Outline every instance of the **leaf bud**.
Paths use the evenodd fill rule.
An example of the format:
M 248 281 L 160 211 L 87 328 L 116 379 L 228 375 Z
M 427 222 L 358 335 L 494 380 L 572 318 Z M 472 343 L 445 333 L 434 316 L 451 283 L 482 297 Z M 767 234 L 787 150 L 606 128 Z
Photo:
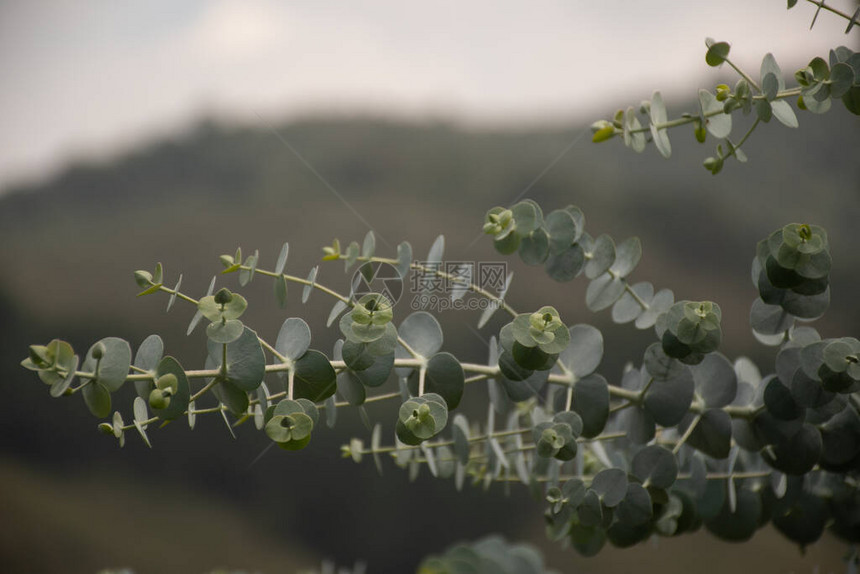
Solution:
M 703 122 L 699 121 L 695 123 L 695 136 L 696 140 L 700 143 L 704 143 L 706 140 L 707 132 Z
M 134 277 L 136 282 L 139 287 L 144 288 L 149 287 L 152 283 L 152 275 L 150 272 L 143 270 L 136 270 L 134 273 Z
M 106 351 L 105 345 L 101 342 L 99 342 L 94 345 L 92 349 L 91 354 L 94 359 L 98 360 L 102 359 Z
M 149 405 L 154 409 L 164 409 L 169 405 L 170 401 L 170 397 L 165 394 L 161 389 L 155 388 L 150 392 L 149 399 Z
M 225 305 L 231 302 L 233 298 L 233 294 L 226 288 L 221 288 L 214 296 L 215 303 L 219 305 Z

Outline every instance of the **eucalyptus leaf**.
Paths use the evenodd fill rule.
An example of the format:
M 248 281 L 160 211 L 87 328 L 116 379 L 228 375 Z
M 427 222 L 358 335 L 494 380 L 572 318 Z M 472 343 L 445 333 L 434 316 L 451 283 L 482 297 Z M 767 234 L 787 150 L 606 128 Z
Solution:
M 590 282 L 586 291 L 586 304 L 590 311 L 596 312 L 611 306 L 624 294 L 626 283 L 623 279 L 614 276 L 607 272 L 600 276 Z
M 275 350 L 289 360 L 294 361 L 301 357 L 309 348 L 311 341 L 311 332 L 309 327 L 303 319 L 299 318 L 287 318 L 281 326 L 275 345 Z
M 315 403 L 321 402 L 336 392 L 337 380 L 336 374 L 328 359 L 322 352 L 311 349 L 305 352 L 295 364 L 294 397 L 307 399 Z

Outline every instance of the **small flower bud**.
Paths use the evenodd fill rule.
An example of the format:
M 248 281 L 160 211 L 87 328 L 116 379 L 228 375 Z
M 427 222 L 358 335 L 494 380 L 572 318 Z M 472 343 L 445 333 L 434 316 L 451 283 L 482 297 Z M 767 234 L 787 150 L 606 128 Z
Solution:
M 106 349 L 104 344 L 98 341 L 93 347 L 91 353 L 93 358 L 97 360 L 101 360 L 106 352 Z
M 215 303 L 219 305 L 225 305 L 231 302 L 233 298 L 233 294 L 226 288 L 222 288 L 215 294 L 214 299 Z
M 149 405 L 154 409 L 164 409 L 169 405 L 170 401 L 170 397 L 165 395 L 163 391 L 157 388 L 151 391 L 149 398 Z
M 143 270 L 136 270 L 134 273 L 134 277 L 136 282 L 139 287 L 144 288 L 149 287 L 152 283 L 152 275 L 150 272 Z

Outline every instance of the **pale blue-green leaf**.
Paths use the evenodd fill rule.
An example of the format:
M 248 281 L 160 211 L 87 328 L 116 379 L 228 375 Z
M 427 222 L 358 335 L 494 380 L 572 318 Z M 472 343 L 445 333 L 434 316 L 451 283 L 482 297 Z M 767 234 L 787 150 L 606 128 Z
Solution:
M 373 429 L 371 439 L 371 447 L 374 463 L 379 474 L 383 475 L 383 469 L 380 457 L 378 452 L 381 447 L 381 436 L 382 426 L 378 422 Z
M 586 277 L 590 279 L 594 279 L 607 271 L 612 266 L 615 261 L 616 255 L 615 244 L 610 236 L 603 234 L 595 239 L 590 247 L 586 249 L 586 257 L 588 260 L 584 269 Z
M 330 327 L 343 311 L 347 309 L 350 306 L 341 300 L 338 300 L 332 308 L 329 314 L 326 324 L 327 327 Z
M 398 328 L 399 337 L 414 351 L 423 357 L 428 358 L 437 352 L 441 348 L 443 341 L 443 335 L 441 327 L 437 319 L 430 313 L 423 311 L 417 311 L 406 317 Z M 397 345 L 397 358 L 412 358 L 411 354 L 401 345 Z
M 239 338 L 227 345 L 227 381 L 241 391 L 253 391 L 262 383 L 265 372 L 265 356 L 256 333 L 248 327 L 244 327 L 242 334 Z M 208 358 L 216 368 L 220 367 L 222 359 L 222 345 L 215 343 L 210 340 L 207 344 L 208 348 Z
M 722 354 L 716 352 L 707 354 L 702 362 L 692 367 L 693 377 L 697 394 L 702 398 L 706 407 L 711 408 L 720 408 L 732 403 L 736 397 L 738 381 L 732 363 Z
M 224 410 L 221 410 L 220 413 L 223 421 L 228 430 L 228 431 L 233 439 L 236 439 L 236 436 L 231 424 L 230 423 Z
M 795 114 L 790 104 L 783 100 L 776 100 L 770 103 L 773 115 L 780 122 L 784 125 L 791 128 L 798 128 L 799 123 Z
M 146 428 L 146 424 L 142 424 L 149 418 L 148 414 L 147 401 L 141 397 L 136 397 L 133 403 L 133 407 L 134 421 L 139 423 L 144 427 L 142 428 Z
M 138 349 L 133 363 L 136 368 L 154 373 L 157 366 L 163 355 L 164 345 L 162 340 L 159 335 L 154 334 L 147 337 L 141 344 Z M 152 384 L 152 380 L 146 380 L 142 381 L 135 381 L 135 387 L 139 396 L 148 399 L 149 394 Z
M 674 305 L 674 293 L 669 289 L 662 289 L 654 295 L 653 299 L 649 302 L 649 308 L 636 318 L 635 325 L 638 329 L 646 329 L 652 327 L 656 322 L 658 317 Z
M 628 107 L 625 115 L 623 127 L 624 132 L 623 135 L 625 145 L 638 153 L 644 151 L 646 144 L 645 134 L 640 131 L 642 126 L 633 107 Z
M 655 123 L 651 123 L 649 127 L 655 145 L 661 155 L 665 158 L 671 157 L 671 144 L 668 135 L 668 130 L 665 128 L 659 129 Z M 652 103 L 652 112 L 653 110 L 653 101 Z M 655 92 L 655 96 L 659 94 Z M 664 110 L 664 117 L 665 115 L 665 108 Z M 653 120 L 653 114 L 652 116 L 652 122 Z
M 362 257 L 369 258 L 374 256 L 376 244 L 375 236 L 372 230 L 367 232 L 367 233 L 363 241 L 362 249 L 361 253 Z
M 337 412 L 335 394 L 326 399 L 325 403 L 326 425 L 329 428 L 334 428 L 336 423 L 337 417 Z
M 129 343 L 121 338 L 113 337 L 108 337 L 100 340 L 91 347 L 83 364 L 82 370 L 86 372 L 94 372 L 98 363 L 98 369 L 96 373 L 96 380 L 109 392 L 115 392 L 120 388 L 127 378 L 131 364 L 131 349 Z M 105 350 L 101 361 L 96 361 L 92 355 L 93 351 L 99 344 L 103 345 Z
M 450 290 L 452 301 L 460 300 L 468 292 L 472 279 L 472 270 L 473 266 L 469 264 L 465 264 L 454 267 L 456 268 L 447 271 L 457 278 L 451 280 L 452 285 Z
M 150 448 L 153 448 L 148 437 L 145 430 L 145 426 L 140 423 L 136 418 L 133 422 L 136 429 L 140 435 L 145 444 Z M 138 399 L 142 400 L 139 396 Z
M 186 335 L 190 335 L 203 317 L 202 313 L 198 310 L 194 315 L 186 331 Z M 211 279 L 209 287 L 205 296 L 210 296 L 214 291 L 217 276 L 213 276 L 213 278 Z
M 609 307 L 615 303 L 623 294 L 625 290 L 625 281 L 619 278 L 613 276 L 609 273 L 605 273 L 590 282 L 586 291 L 586 304 L 590 311 L 596 312 Z
M 768 336 L 773 335 L 781 335 L 791 327 L 794 321 L 794 317 L 778 305 L 768 305 L 758 297 L 752 304 L 750 315 L 750 323 L 753 330 L 759 334 Z
M 491 304 L 482 312 L 477 325 L 479 329 L 484 327 L 495 312 L 501 305 Z M 513 276 L 513 271 L 507 275 L 503 288 L 498 294 L 498 299 L 503 302 L 505 297 Z
M 289 243 L 285 242 L 279 254 L 274 271 L 277 274 L 282 274 L 285 268 L 288 259 L 289 249 Z
M 641 242 L 638 237 L 630 237 L 615 248 L 615 260 L 609 270 L 618 277 L 626 277 L 633 271 L 641 258 L 642 254 Z
M 594 327 L 586 324 L 578 324 L 569 328 L 570 338 L 570 343 L 559 355 L 559 361 L 572 372 L 576 378 L 582 378 L 592 373 L 601 362 L 603 354 L 603 338 L 601 332 Z
M 635 320 L 644 312 L 644 308 L 640 302 L 640 300 L 648 306 L 652 300 L 654 295 L 654 289 L 652 284 L 648 282 L 641 282 L 629 287 L 635 293 L 636 299 L 626 288 L 623 295 L 614 305 L 612 309 L 612 318 L 615 323 L 624 324 Z
M 855 77 L 855 72 L 849 64 L 843 62 L 839 62 L 832 66 L 831 71 L 830 80 L 831 84 L 830 89 L 832 98 L 840 98 L 850 90 L 853 84 L 859 82 Z
M 721 139 L 726 137 L 730 134 L 732 126 L 732 119 L 730 114 L 720 113 L 706 117 L 709 113 L 720 112 L 723 108 L 723 104 L 717 100 L 713 94 L 706 90 L 700 88 L 699 93 L 699 101 L 703 117 L 705 117 L 705 126 L 709 133 L 715 137 Z
M 405 279 L 409 272 L 412 261 L 412 248 L 410 242 L 404 241 L 398 245 L 397 252 L 397 263 L 396 268 L 400 277 Z
M 352 406 L 359 406 L 365 403 L 366 397 L 365 387 L 351 370 L 347 369 L 337 374 L 337 392 Z
M 177 293 L 179 292 L 181 285 L 183 276 L 181 273 L 176 284 L 173 289 L 173 292 L 169 298 L 167 307 L 166 311 L 169 312 L 174 304 L 177 298 Z
M 82 394 L 85 403 L 92 414 L 99 418 L 105 418 L 110 414 L 111 408 L 111 397 L 109 391 L 103 386 L 96 382 L 90 382 L 83 387 Z
M 309 327 L 303 319 L 299 318 L 287 318 L 281 326 L 275 345 L 276 351 L 288 359 L 294 361 L 301 357 L 309 348 L 311 341 L 311 332 Z
M 79 355 L 74 355 L 69 367 L 68 373 L 65 378 L 57 380 L 56 382 L 51 385 L 49 393 L 54 399 L 62 396 L 71 385 L 75 378 L 75 372 L 77 371 L 79 363 Z
M 785 88 L 785 84 L 781 70 L 774 57 L 771 53 L 767 53 L 762 60 L 760 71 L 760 77 L 763 84 L 766 77 L 771 73 L 775 78 L 776 82 L 776 89 L 782 92 Z
M 315 285 L 317 274 L 320 266 L 314 266 L 309 273 L 307 278 L 308 284 L 304 285 L 302 296 L 302 303 L 306 303 Z

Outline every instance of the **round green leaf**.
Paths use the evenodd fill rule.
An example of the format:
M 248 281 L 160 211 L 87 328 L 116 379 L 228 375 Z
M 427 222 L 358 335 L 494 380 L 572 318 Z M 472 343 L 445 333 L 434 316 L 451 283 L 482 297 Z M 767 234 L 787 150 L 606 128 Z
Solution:
M 265 357 L 256 333 L 245 326 L 240 337 L 227 345 L 227 378 L 229 382 L 244 391 L 253 391 L 262 383 L 265 373 Z M 216 364 L 220 366 L 221 358 L 221 345 L 214 344 L 210 340 L 209 347 L 209 355 L 216 360 Z
M 678 475 L 678 467 L 676 459 L 672 452 L 660 446 L 652 445 L 641 449 L 633 458 L 631 466 L 631 473 L 641 480 L 645 486 L 652 486 L 663 489 L 667 489 L 673 485 Z
M 765 389 L 763 397 L 765 405 L 770 413 L 778 419 L 788 421 L 796 419 L 802 415 L 805 409 L 796 403 L 789 388 L 777 378 L 772 378 L 768 383 Z
M 237 416 L 241 416 L 247 411 L 249 403 L 249 398 L 247 393 L 233 384 L 228 380 L 220 380 L 220 382 L 213 387 L 212 392 L 219 401 L 226 406 L 231 413 Z
M 354 373 L 358 380 L 364 385 L 370 387 L 377 387 L 382 385 L 388 380 L 389 376 L 393 369 L 394 359 L 394 354 L 393 353 L 379 357 L 375 357 L 373 363 L 368 367 Z
M 629 526 L 636 526 L 647 523 L 652 517 L 652 501 L 647 490 L 641 484 L 634 482 L 628 482 L 625 495 L 623 499 L 615 509 L 615 515 L 619 521 Z
M 596 492 L 603 505 L 610 508 L 616 507 L 625 497 L 627 493 L 628 482 L 626 473 L 622 470 L 617 468 L 609 468 L 601 471 L 595 476 L 591 484 L 591 489 Z
M 173 420 L 183 415 L 188 408 L 190 397 L 190 386 L 186 375 L 183 369 L 177 360 L 172 357 L 168 356 L 162 358 L 158 364 L 156 374 L 159 378 L 165 375 L 173 375 L 176 379 L 176 390 L 171 394 L 169 403 L 166 408 L 162 409 L 154 410 L 154 414 L 158 416 L 161 420 Z
M 519 235 L 524 236 L 529 234 L 539 228 L 543 222 L 543 218 L 541 210 L 538 204 L 531 200 L 524 200 L 511 207 L 516 227 L 516 231 Z
M 114 337 L 108 337 L 100 340 L 91 347 L 82 366 L 82 372 L 95 372 L 97 363 L 96 381 L 109 392 L 114 392 L 120 388 L 127 378 L 131 362 L 131 349 L 129 343 L 122 339 Z M 103 344 L 103 357 L 98 361 L 93 357 L 93 352 Z
M 589 246 L 587 240 L 584 248 L 588 259 L 584 269 L 587 278 L 594 279 L 602 275 L 611 267 L 615 260 L 615 246 L 614 242 L 610 236 L 603 234 L 593 240 Z
M 708 48 L 705 59 L 708 65 L 714 67 L 721 65 L 729 55 L 730 49 L 730 45 L 725 42 L 717 42 L 711 44 Z
M 698 422 L 688 438 L 686 444 L 714 458 L 721 459 L 727 458 L 730 452 L 732 435 L 732 420 L 728 413 L 719 408 L 711 408 L 702 413 Z M 679 432 L 685 432 L 693 419 L 693 415 L 687 414 L 679 425 Z
M 565 250 L 555 254 L 551 253 L 547 259 L 545 269 L 547 274 L 553 279 L 560 282 L 566 282 L 572 280 L 580 274 L 585 264 L 585 255 L 581 244 L 575 244 Z
M 549 246 L 551 254 L 559 254 L 569 249 L 576 240 L 578 231 L 577 225 L 571 212 L 565 209 L 559 209 L 548 214 L 545 220 L 547 232 L 549 236 Z
M 300 318 L 287 318 L 281 326 L 275 345 L 276 351 L 288 359 L 294 361 L 301 357 L 309 348 L 311 340 L 311 334 L 310 329 L 306 322 Z
M 676 377 L 663 380 L 655 380 L 647 390 L 644 400 L 644 407 L 651 415 L 657 424 L 668 427 L 677 425 L 688 411 L 693 399 L 695 388 L 692 374 L 688 368 L 684 368 Z
M 617 246 L 615 260 L 610 268 L 611 273 L 619 277 L 626 277 L 633 271 L 640 260 L 642 255 L 642 248 L 640 239 L 637 237 L 631 237 L 626 240 Z
M 609 414 L 610 395 L 607 381 L 600 375 L 592 374 L 576 382 L 573 388 L 573 395 L 572 408 L 581 418 L 583 423 L 582 436 L 588 438 L 596 437 L 604 430 Z
M 110 393 L 106 388 L 96 381 L 92 381 L 84 386 L 81 392 L 85 403 L 92 414 L 99 418 L 104 418 L 110 415 L 111 409 L 111 398 Z
M 544 263 L 547 259 L 550 253 L 549 238 L 546 232 L 542 228 L 538 228 L 527 235 L 520 235 L 519 254 L 522 260 L 529 265 L 536 265 Z
M 603 354 L 603 338 L 601 332 L 594 327 L 586 324 L 578 324 L 569 328 L 569 335 L 570 343 L 559 353 L 559 361 L 578 378 L 583 378 L 594 372 L 602 360 Z
M 458 360 L 448 352 L 434 354 L 428 362 L 425 377 L 424 389 L 425 393 L 434 393 L 443 398 L 448 408 L 453 410 L 459 405 L 465 386 L 465 374 Z M 409 390 L 414 395 L 418 395 L 419 374 L 416 369 L 409 378 Z
M 773 467 L 789 475 L 803 475 L 810 471 L 818 462 L 822 449 L 822 438 L 818 428 L 805 422 L 798 431 L 789 437 L 775 444 L 772 449 L 762 451 L 762 457 Z
M 430 357 L 439 351 L 443 342 L 442 330 L 437 319 L 432 314 L 422 311 L 417 311 L 406 317 L 397 329 L 399 335 L 415 352 L 424 357 Z M 404 347 L 398 346 L 396 352 L 396 358 L 413 358 Z
M 303 356 L 295 363 L 294 397 L 307 399 L 315 403 L 321 402 L 336 392 L 337 380 L 336 374 L 327 357 L 319 351 L 311 349 L 305 352 Z
M 737 491 L 737 499 L 735 511 L 731 510 L 728 501 L 724 503 L 719 513 L 713 518 L 705 522 L 706 528 L 713 534 L 722 539 L 736 542 L 749 540 L 758 528 L 762 510 L 761 500 L 758 494 L 746 488 L 742 488 Z
M 604 273 L 590 282 L 586 291 L 586 304 L 589 310 L 596 312 L 609 307 L 616 303 L 624 293 L 626 283 L 623 279 L 614 276 L 609 273 Z
M 359 406 L 365 403 L 366 397 L 366 392 L 364 386 L 353 371 L 346 369 L 337 374 L 336 379 L 337 387 L 337 391 L 351 406 Z
M 732 363 L 722 354 L 715 352 L 705 356 L 701 363 L 692 367 L 691 366 L 696 392 L 702 399 L 707 407 L 711 408 L 727 406 L 735 399 L 737 391 L 737 378 Z

